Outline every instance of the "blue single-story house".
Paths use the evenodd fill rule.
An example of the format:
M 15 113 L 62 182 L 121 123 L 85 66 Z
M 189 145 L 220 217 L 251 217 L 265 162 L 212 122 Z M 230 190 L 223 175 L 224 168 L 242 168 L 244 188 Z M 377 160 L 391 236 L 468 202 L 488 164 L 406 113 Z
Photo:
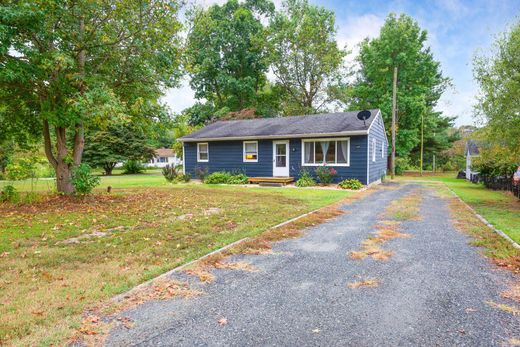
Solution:
M 345 179 L 356 178 L 364 184 L 369 184 L 379 180 L 386 174 L 388 150 L 388 142 L 380 109 L 360 112 L 345 112 L 298 116 L 241 120 L 218 121 L 179 139 L 183 144 L 183 165 L 185 173 L 196 175 L 196 170 L 207 168 L 209 173 L 220 171 L 241 171 L 249 177 L 292 177 L 297 180 L 302 170 L 306 170 L 314 174 L 316 167 L 324 165 L 333 168 L 338 172 L 333 181 L 338 182 Z

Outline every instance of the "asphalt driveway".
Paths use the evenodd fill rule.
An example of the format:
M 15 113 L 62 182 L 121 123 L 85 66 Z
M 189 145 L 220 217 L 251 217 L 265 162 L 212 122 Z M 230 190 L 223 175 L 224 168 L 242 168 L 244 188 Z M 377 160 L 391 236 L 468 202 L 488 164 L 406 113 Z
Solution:
M 321 225 L 308 229 L 303 237 L 278 243 L 273 247 L 274 255 L 240 256 L 261 270 L 255 273 L 230 270 L 215 270 L 216 282 L 200 286 L 206 294 L 197 298 L 145 303 L 121 314 L 131 319 L 135 325 L 130 329 L 119 327 L 114 329 L 106 341 L 107 346 L 352 346 L 407 345 L 438 346 L 507 346 L 512 338 L 520 338 L 520 318 L 492 307 L 485 302 L 509 303 L 499 295 L 513 279 L 512 275 L 494 266 L 480 254 L 478 249 L 468 244 L 469 238 L 454 229 L 450 222 L 446 203 L 424 187 L 424 198 L 420 206 L 421 220 L 403 222 L 401 231 L 410 234 L 411 238 L 397 238 L 386 243 L 384 248 L 396 252 L 388 261 L 350 259 L 347 254 L 358 247 L 373 232 L 382 212 L 390 202 L 418 188 L 414 185 L 403 185 L 396 189 L 379 190 L 363 200 L 343 207 L 347 213 Z M 368 277 L 378 279 L 380 283 L 377 287 L 348 288 L 347 283 Z M 228 324 L 218 324 L 223 317 Z M 194 278 L 187 279 L 199 286 Z

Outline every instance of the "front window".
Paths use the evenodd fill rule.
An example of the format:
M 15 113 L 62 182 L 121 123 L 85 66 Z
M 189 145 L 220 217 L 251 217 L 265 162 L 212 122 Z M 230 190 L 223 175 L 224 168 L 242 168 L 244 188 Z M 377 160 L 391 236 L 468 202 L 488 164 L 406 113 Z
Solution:
M 197 158 L 198 162 L 208 162 L 209 160 L 209 150 L 208 143 L 198 143 L 197 146 Z
M 341 166 L 349 166 L 349 138 L 337 139 L 331 140 L 327 139 L 307 140 L 303 140 L 303 165 L 306 166 L 321 165 L 325 164 Z
M 159 160 L 160 163 L 167 163 L 167 158 L 165 157 L 160 157 Z
M 244 141 L 243 144 L 243 161 L 246 162 L 257 162 L 258 160 L 258 142 L 256 141 Z

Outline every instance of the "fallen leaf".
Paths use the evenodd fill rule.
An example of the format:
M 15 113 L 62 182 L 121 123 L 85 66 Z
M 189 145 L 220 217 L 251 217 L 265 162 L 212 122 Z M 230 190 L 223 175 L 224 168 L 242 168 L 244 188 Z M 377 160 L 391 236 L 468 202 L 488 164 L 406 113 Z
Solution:
M 223 326 L 227 325 L 228 322 L 226 318 L 222 317 L 224 318 L 222 318 L 218 320 L 218 324 L 221 326 Z

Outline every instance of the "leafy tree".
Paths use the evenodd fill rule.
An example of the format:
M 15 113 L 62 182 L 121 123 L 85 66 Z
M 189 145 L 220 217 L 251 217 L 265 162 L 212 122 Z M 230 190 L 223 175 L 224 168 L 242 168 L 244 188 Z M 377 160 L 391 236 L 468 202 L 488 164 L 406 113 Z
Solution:
M 396 151 L 398 156 L 408 156 L 412 150 L 417 149 L 420 143 L 421 120 L 424 116 L 425 128 L 425 138 L 432 142 L 432 147 L 441 146 L 436 142 L 442 139 L 442 134 L 452 123 L 453 119 L 443 117 L 442 114 L 433 110 L 442 94 L 449 85 L 450 80 L 442 75 L 439 62 L 434 59 L 429 47 L 426 46 L 427 32 L 421 29 L 414 19 L 404 14 L 398 16 L 390 13 L 381 29 L 379 37 L 370 40 L 366 39 L 360 44 L 360 54 L 358 58 L 360 69 L 355 82 L 348 91 L 345 100 L 349 105 L 349 109 L 362 109 L 381 108 L 388 132 L 391 124 L 393 71 L 394 67 L 398 67 L 398 76 L 397 97 L 398 111 L 397 116 L 398 126 L 396 144 Z
M 282 11 L 276 13 L 270 22 L 268 38 L 268 46 L 271 58 L 271 66 L 278 85 L 283 91 L 287 100 L 282 106 L 284 114 L 291 115 L 313 113 L 323 110 L 332 99 L 332 88 L 341 80 L 343 59 L 347 53 L 343 50 L 338 48 L 336 40 L 335 17 L 334 12 L 318 6 L 310 5 L 307 0 L 288 0 L 284 2 Z
M 181 27 L 177 18 L 178 2 L 166 0 L 115 0 L 111 1 L 69 0 L 59 1 L 5 0 L 0 12 L 0 118 L 8 124 L 10 131 L 20 134 L 28 130 L 36 130 L 43 136 L 46 156 L 56 172 L 58 191 L 71 194 L 74 190 L 71 180 L 72 169 L 81 163 L 83 153 L 85 128 L 95 127 L 116 118 L 129 118 L 139 122 L 155 107 L 164 87 L 174 87 L 178 82 L 180 53 L 178 49 L 178 33 Z
M 207 105 L 194 105 L 196 112 L 212 109 L 212 113 L 224 114 L 231 111 L 235 111 L 254 106 L 257 101 L 257 93 L 262 89 L 266 82 L 266 73 L 268 69 L 267 53 L 264 48 L 265 44 L 264 26 L 261 21 L 263 15 L 269 15 L 274 9 L 274 4 L 268 0 L 249 0 L 242 2 L 235 0 L 229 0 L 222 5 L 213 5 L 207 9 L 195 8 L 190 15 L 191 27 L 189 31 L 185 53 L 187 70 L 191 78 L 190 84 L 195 93 L 196 99 L 206 99 Z M 191 124 L 201 124 L 207 117 L 206 115 Z
M 111 175 L 113 170 L 117 164 L 129 160 L 142 161 L 151 159 L 154 154 L 154 149 L 148 145 L 148 138 L 142 129 L 132 124 L 113 124 L 104 129 L 99 129 L 95 131 L 88 132 L 86 136 L 86 144 L 84 152 L 84 162 L 93 167 L 102 167 L 107 175 Z
M 480 87 L 480 93 L 476 107 L 477 115 L 486 126 L 487 132 L 486 142 L 491 142 L 505 148 L 516 156 L 513 162 L 520 163 L 520 66 L 519 62 L 520 52 L 520 22 L 518 22 L 506 32 L 497 38 L 490 55 L 477 55 L 474 61 L 474 75 Z

